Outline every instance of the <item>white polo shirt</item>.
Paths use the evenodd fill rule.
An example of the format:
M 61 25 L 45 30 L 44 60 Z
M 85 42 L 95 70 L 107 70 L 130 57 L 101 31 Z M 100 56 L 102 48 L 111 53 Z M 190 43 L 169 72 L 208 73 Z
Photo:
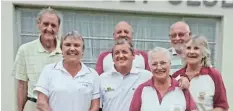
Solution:
M 195 110 L 196 111 L 196 107 L 195 103 L 192 98 L 191 95 L 188 90 L 182 90 L 179 86 L 178 81 L 171 77 L 171 84 L 167 92 L 162 97 L 159 91 L 154 85 L 153 80 L 152 78 L 146 82 L 140 85 L 136 90 L 134 94 L 133 98 L 131 102 L 130 110 L 128 111 L 193 111 Z
M 228 101 L 227 103 L 226 90 L 220 73 L 213 68 L 211 67 L 202 67 L 202 68 L 199 74 L 191 79 L 189 88 L 190 92 L 193 97 L 194 100 L 197 105 L 198 109 L 198 111 L 209 111 L 217 107 L 220 107 L 226 110 L 227 109 L 229 108 Z M 186 68 L 183 68 L 181 69 L 172 75 L 174 77 L 185 74 L 186 72 Z
M 130 72 L 130 73 L 125 76 L 124 76 L 115 70 L 114 66 L 111 70 L 100 75 L 101 83 L 101 94 L 102 110 L 105 111 L 129 111 L 130 103 L 131 100 L 133 96 L 135 89 L 142 83 L 150 79 L 152 76 L 151 72 L 150 72 L 146 70 L 133 67 Z
M 48 96 L 49 100 L 49 105 L 52 109 L 52 111 L 89 111 L 91 104 L 92 99 L 96 99 L 100 97 L 100 92 L 99 88 L 100 80 L 98 75 L 96 71 L 93 69 L 86 66 L 82 63 L 82 67 L 81 69 L 74 78 L 69 74 L 63 66 L 63 61 L 54 64 L 52 64 L 45 66 L 42 72 L 35 89 L 34 90 L 34 94 L 38 91 Z

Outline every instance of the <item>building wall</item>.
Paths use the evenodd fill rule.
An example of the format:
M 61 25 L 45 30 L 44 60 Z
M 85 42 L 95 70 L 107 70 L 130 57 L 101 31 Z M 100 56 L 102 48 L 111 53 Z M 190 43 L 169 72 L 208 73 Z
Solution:
M 50 6 L 58 8 L 62 8 L 67 9 L 65 8 L 84 9 L 96 9 L 118 11 L 126 11 L 138 13 L 142 13 L 144 12 L 153 14 L 156 13 L 161 13 L 171 15 L 177 14 L 181 15 L 200 16 L 217 17 L 221 18 L 220 28 L 220 32 L 218 32 L 219 37 L 217 37 L 217 48 L 216 46 L 217 54 L 218 59 L 216 67 L 221 70 L 224 82 L 227 90 L 227 94 L 230 106 L 233 106 L 233 88 L 231 82 L 231 78 L 233 78 L 233 72 L 230 68 L 231 64 L 233 64 L 233 59 L 230 59 L 230 57 L 233 57 L 233 53 L 230 48 L 233 47 L 232 40 L 233 42 L 233 35 L 232 31 L 233 21 L 233 8 L 222 8 L 221 5 L 222 2 L 219 1 L 216 6 L 210 7 L 203 6 L 203 2 L 200 6 L 195 7 L 191 6 L 187 6 L 187 4 L 184 0 L 181 4 L 175 6 L 170 4 L 169 2 L 165 1 L 156 2 L 148 1 L 148 3 L 144 3 L 141 1 L 126 3 L 121 3 L 116 1 L 114 2 L 55 2 L 51 1 L 41 2 L 31 2 L 16 1 L 12 2 L 2 2 L 2 10 L 6 11 L 2 15 L 2 27 L 2 89 L 2 110 L 7 111 L 12 111 L 16 110 L 16 107 L 12 107 L 16 102 L 15 96 L 16 92 L 15 87 L 15 82 L 10 74 L 12 67 L 16 51 L 15 43 L 17 36 L 13 35 L 14 29 L 14 6 L 41 6 L 45 7 L 46 6 Z M 8 47 L 7 50 L 4 50 L 3 47 Z

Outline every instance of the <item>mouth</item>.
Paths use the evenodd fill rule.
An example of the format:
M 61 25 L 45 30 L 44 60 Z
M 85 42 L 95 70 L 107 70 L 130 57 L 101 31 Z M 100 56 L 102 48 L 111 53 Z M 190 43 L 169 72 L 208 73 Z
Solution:
M 188 58 L 197 58 L 199 56 L 195 55 L 191 55 L 193 56 L 188 56 Z
M 158 75 L 164 75 L 162 74 L 166 73 L 166 70 L 155 70 L 154 72 Z

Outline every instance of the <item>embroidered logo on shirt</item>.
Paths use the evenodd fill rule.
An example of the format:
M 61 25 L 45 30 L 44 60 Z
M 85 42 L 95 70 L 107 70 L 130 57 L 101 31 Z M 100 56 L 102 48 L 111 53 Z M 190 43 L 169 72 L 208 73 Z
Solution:
M 105 90 L 105 92 L 114 91 L 114 89 L 110 87 L 107 87 Z
M 206 96 L 205 92 L 199 92 L 198 100 L 200 101 L 204 101 L 205 99 L 205 94 Z

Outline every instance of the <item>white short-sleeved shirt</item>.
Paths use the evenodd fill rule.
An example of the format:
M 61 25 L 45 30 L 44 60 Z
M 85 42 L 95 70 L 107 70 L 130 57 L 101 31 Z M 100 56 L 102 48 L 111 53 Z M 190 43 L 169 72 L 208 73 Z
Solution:
M 99 87 L 100 81 L 99 77 L 97 73 L 94 69 L 90 68 L 89 68 L 82 63 L 82 67 L 75 77 L 72 77 L 66 70 L 63 66 L 63 62 L 61 60 L 60 62 L 53 64 L 47 65 L 43 70 L 36 86 L 34 90 L 34 94 L 38 91 L 48 96 L 49 100 L 49 106 L 51 107 L 52 111 L 89 111 L 89 109 L 91 105 L 91 100 L 96 99 L 100 97 L 100 92 Z
M 102 110 L 105 111 L 129 111 L 130 103 L 132 99 L 134 93 L 137 87 L 144 82 L 150 79 L 152 76 L 151 72 L 150 72 L 146 70 L 133 67 L 130 72 L 130 73 L 125 76 L 124 76 L 115 70 L 114 66 L 111 70 L 100 75 L 101 83 L 101 94 Z
M 171 59 L 171 68 L 170 73 L 171 71 L 170 75 L 171 75 L 180 69 L 181 69 L 184 63 L 184 62 L 181 57 L 177 54 L 174 48 L 171 48 L 167 50 L 171 51 L 170 52 L 172 58 Z

